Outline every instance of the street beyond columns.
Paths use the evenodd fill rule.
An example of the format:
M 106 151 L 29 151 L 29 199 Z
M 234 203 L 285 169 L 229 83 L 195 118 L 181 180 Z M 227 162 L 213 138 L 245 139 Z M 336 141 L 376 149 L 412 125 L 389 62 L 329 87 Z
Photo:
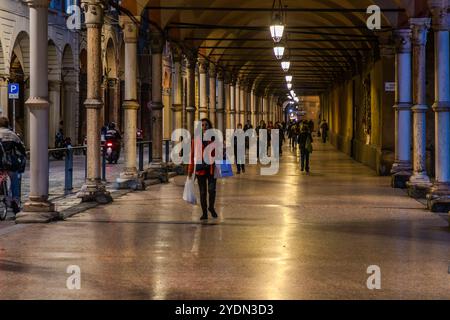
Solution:
M 66 220 L 48 224 L 12 225 L 0 230 L 0 299 L 337 299 L 385 299 L 450 299 L 450 256 L 448 222 L 445 214 L 430 213 L 422 203 L 406 196 L 404 191 L 390 187 L 390 177 L 378 177 L 375 172 L 329 146 L 316 145 L 311 161 L 311 175 L 301 174 L 298 165 L 298 157 L 285 147 L 279 174 L 274 176 L 260 176 L 257 166 L 248 166 L 246 174 L 218 181 L 217 208 L 219 219 L 200 223 L 201 208 L 182 201 L 184 179 L 179 177 L 167 184 L 155 185 L 142 192 L 129 193 L 110 204 L 94 208 Z M 78 266 L 82 280 L 80 290 L 68 290 L 68 266 Z M 369 266 L 379 266 L 381 273 L 381 290 L 368 290 Z

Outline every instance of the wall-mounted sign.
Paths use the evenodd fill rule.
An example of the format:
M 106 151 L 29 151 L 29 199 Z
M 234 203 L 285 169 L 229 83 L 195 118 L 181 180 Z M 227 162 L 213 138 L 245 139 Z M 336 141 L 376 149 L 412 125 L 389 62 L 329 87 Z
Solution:
M 396 82 L 385 82 L 385 92 L 395 92 Z

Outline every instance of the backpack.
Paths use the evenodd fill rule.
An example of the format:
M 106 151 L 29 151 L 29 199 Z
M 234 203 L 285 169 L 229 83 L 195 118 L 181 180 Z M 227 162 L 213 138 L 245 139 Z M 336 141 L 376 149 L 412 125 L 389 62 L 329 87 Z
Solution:
M 0 138 L 0 170 L 16 172 L 22 173 L 25 171 L 26 161 L 26 157 L 19 152 L 16 147 L 13 141 L 2 142 Z

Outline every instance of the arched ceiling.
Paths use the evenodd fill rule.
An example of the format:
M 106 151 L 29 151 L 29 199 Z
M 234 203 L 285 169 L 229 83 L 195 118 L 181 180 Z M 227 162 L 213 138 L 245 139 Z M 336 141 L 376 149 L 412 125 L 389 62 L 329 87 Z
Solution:
M 407 25 L 409 17 L 426 12 L 426 0 L 282 0 L 283 4 L 286 8 L 287 42 L 291 63 L 291 73 L 294 77 L 294 89 L 304 93 L 319 92 L 328 86 L 335 77 L 355 68 L 359 58 L 373 51 L 378 45 L 378 36 L 395 27 Z M 122 0 L 122 5 L 134 14 L 145 16 L 167 33 L 170 38 L 181 42 L 241 77 L 256 85 L 261 91 L 269 89 L 280 93 L 287 91 L 285 83 L 285 73 L 281 70 L 280 61 L 275 59 L 273 52 L 273 43 L 268 30 L 271 20 L 272 0 Z M 382 31 L 378 33 L 371 32 L 366 26 L 367 15 L 366 9 L 374 3 L 382 8 Z

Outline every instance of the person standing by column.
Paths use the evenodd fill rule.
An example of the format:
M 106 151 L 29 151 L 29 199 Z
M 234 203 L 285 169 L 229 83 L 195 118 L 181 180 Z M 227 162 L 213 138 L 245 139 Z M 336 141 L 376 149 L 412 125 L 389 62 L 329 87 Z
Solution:
M 310 131 L 308 122 L 306 122 L 302 124 L 300 133 L 298 137 L 298 142 L 300 150 L 301 156 L 301 172 L 306 171 L 307 174 L 311 173 L 310 172 L 310 153 L 312 153 L 312 144 L 313 140 L 312 135 Z
M 203 214 L 200 219 L 203 220 L 208 220 L 208 211 L 210 212 L 213 218 L 219 218 L 215 210 L 216 188 L 216 179 L 214 176 L 214 172 L 215 166 L 213 158 L 208 159 L 210 164 L 206 164 L 205 156 L 210 156 L 204 153 L 205 148 L 210 144 L 213 143 L 213 140 L 206 140 L 204 137 L 206 131 L 213 128 L 211 121 L 205 117 L 201 121 L 201 138 L 196 139 L 194 138 L 192 142 L 190 162 L 188 168 L 188 176 L 191 178 L 194 173 L 198 181 L 200 196 L 200 200 Z M 201 152 L 197 150 L 201 147 Z M 201 157 L 201 159 L 197 159 L 197 156 Z M 208 202 L 208 194 L 209 196 L 209 205 Z M 213 153 L 211 157 L 214 157 Z

